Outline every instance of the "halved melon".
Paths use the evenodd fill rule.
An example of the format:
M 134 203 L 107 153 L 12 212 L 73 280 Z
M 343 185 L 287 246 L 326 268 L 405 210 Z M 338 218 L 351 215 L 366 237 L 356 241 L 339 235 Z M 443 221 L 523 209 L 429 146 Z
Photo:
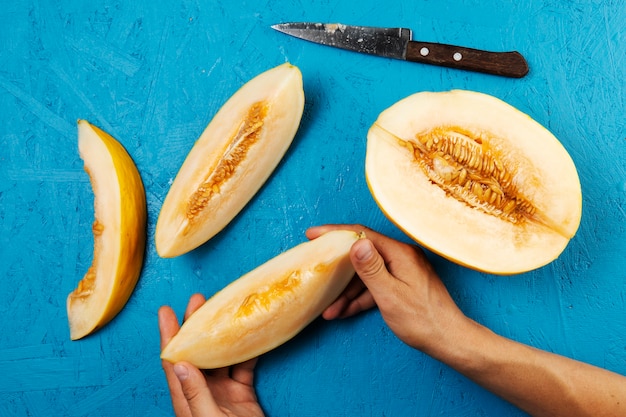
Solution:
M 78 120 L 78 137 L 79 153 L 84 162 L 84 169 L 89 175 L 94 195 L 95 220 L 92 227 L 94 238 L 93 262 L 77 288 L 67 296 L 67 309 L 71 340 L 79 339 L 102 327 L 121 311 L 132 293 L 139 277 L 143 261 L 146 236 L 146 202 L 143 184 L 134 162 L 121 144 L 107 133 L 83 120 Z
M 352 244 L 362 236 L 352 231 L 331 231 L 313 240 L 299 245 L 279 255 L 233 282 L 211 298 L 185 321 L 178 333 L 162 351 L 161 358 L 172 362 L 187 361 L 200 368 L 209 369 L 218 368 L 242 362 L 264 353 L 286 342 L 302 330 L 339 296 L 355 273 L 348 255 Z
M 471 268 L 496 274 L 514 274 L 538 268 L 557 258 L 577 231 L 582 211 L 581 187 L 574 163 L 562 144 L 546 129 L 526 115 L 495 97 L 475 92 L 457 91 L 436 93 L 422 92 L 404 99 L 382 112 L 369 131 L 366 156 L 366 176 L 371 193 L 383 212 L 412 238 L 433 251 L 453 261 Z
M 287 63 L 262 73 L 241 87 L 220 109 L 191 150 L 179 171 L 166 197 L 158 218 L 155 236 L 157 253 L 162 257 L 174 257 L 185 253 L 201 245 L 223 229 L 243 208 L 261 187 L 279 163 L 294 138 L 303 113 L 304 97 L 301 73 L 298 68 Z

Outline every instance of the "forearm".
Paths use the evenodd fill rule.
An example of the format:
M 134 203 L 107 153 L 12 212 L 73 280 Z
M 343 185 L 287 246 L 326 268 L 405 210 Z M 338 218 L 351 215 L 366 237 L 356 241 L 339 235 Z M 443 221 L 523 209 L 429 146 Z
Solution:
M 462 331 L 450 332 L 446 335 L 449 341 L 425 352 L 447 364 L 485 388 L 534 416 L 565 416 L 569 417 L 584 416 L 626 416 L 626 377 L 586 364 L 524 345 L 497 335 L 486 328 L 468 319 L 462 325 Z
M 601 417 L 612 416 L 626 417 L 626 378 L 616 374 L 560 356 L 535 349 L 499 336 L 463 315 L 423 253 L 412 246 L 403 244 L 368 230 L 367 237 L 355 243 L 351 252 L 351 260 L 359 277 L 370 293 L 367 298 L 352 291 L 345 293 L 335 311 L 327 312 L 326 316 L 341 316 L 341 311 L 355 313 L 376 303 L 385 321 L 398 337 L 406 343 L 447 364 L 484 387 L 534 416 L 564 416 L 568 417 L 587 416 Z M 313 237 L 333 228 L 346 228 L 362 232 L 363 226 L 330 226 L 309 231 L 308 236 Z

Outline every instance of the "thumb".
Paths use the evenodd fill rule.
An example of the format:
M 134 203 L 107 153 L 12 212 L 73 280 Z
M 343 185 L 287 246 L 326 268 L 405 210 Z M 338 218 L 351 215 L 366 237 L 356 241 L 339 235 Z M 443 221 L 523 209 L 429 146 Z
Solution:
M 351 249 L 350 257 L 356 272 L 363 282 L 368 288 L 374 297 L 389 286 L 389 279 L 391 276 L 386 267 L 384 260 L 373 244 L 369 239 L 361 239 L 354 243 Z
M 192 417 L 212 416 L 218 408 L 212 395 L 208 387 L 204 376 L 201 371 L 187 363 L 182 362 L 174 365 L 173 369 L 181 385 L 184 397 L 187 401 Z

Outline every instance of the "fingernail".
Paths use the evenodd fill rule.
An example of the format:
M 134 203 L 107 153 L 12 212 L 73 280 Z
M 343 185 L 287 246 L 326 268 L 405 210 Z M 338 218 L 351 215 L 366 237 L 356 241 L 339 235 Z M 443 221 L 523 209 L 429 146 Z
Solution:
M 175 364 L 173 368 L 174 372 L 179 380 L 183 381 L 187 379 L 189 375 L 188 369 L 183 365 L 179 364 Z
M 372 246 L 371 242 L 367 241 L 362 241 L 364 242 L 360 244 L 355 253 L 355 257 L 360 261 L 364 261 L 368 259 L 372 256 Z

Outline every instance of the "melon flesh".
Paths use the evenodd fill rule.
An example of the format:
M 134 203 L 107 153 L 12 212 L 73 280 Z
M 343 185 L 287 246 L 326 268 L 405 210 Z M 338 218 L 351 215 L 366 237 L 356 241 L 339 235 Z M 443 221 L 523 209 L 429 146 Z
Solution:
M 349 258 L 350 247 L 362 236 L 352 231 L 331 231 L 313 240 L 299 245 L 279 255 L 233 282 L 208 300 L 185 321 L 180 330 L 162 351 L 161 358 L 172 362 L 187 361 L 200 368 L 208 369 L 219 368 L 242 362 L 269 351 L 292 338 L 312 321 L 339 296 L 354 275 L 354 270 Z
M 262 73 L 241 87 L 223 106 L 210 122 L 191 150 L 181 167 L 165 199 L 158 218 L 155 235 L 157 253 L 162 257 L 174 257 L 185 253 L 204 243 L 224 228 L 243 208 L 261 187 L 279 163 L 294 138 L 300 122 L 304 105 L 304 97 L 301 73 L 298 68 L 287 63 Z
M 146 235 L 146 205 L 144 188 L 140 176 L 132 159 L 120 143 L 108 134 L 84 120 L 78 120 L 79 153 L 84 162 L 84 168 L 89 175 L 94 195 L 95 220 L 92 227 L 94 238 L 94 247 L 92 264 L 75 290 L 71 292 L 67 298 L 67 310 L 70 329 L 70 336 L 72 340 L 80 339 L 105 325 L 123 308 L 133 291 L 140 275 L 144 254 Z
M 366 175 L 370 191 L 383 212 L 412 238 L 431 250 L 453 261 L 471 268 L 497 274 L 514 274 L 538 268 L 557 258 L 577 231 L 582 213 L 582 199 L 579 178 L 573 161 L 563 146 L 549 131 L 520 111 L 492 96 L 474 92 L 457 90 L 443 93 L 418 93 L 398 102 L 381 114 L 368 133 L 366 160 Z

